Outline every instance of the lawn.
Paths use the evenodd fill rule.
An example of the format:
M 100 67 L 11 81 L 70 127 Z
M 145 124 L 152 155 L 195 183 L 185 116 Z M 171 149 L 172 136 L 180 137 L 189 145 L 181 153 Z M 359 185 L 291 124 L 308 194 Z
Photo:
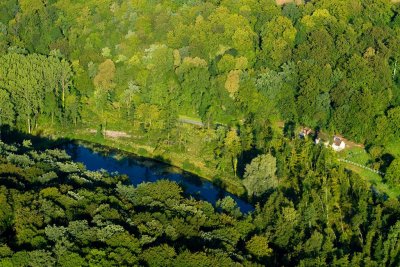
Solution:
M 378 192 L 382 192 L 387 194 L 390 198 L 397 198 L 400 194 L 400 188 L 398 187 L 394 188 L 389 186 L 385 183 L 383 182 L 383 178 L 379 175 L 377 174 L 361 168 L 357 166 L 353 165 L 343 162 L 341 162 L 346 168 L 353 171 L 358 174 L 363 178 L 369 181 L 375 187 Z
M 377 191 L 386 193 L 390 197 L 397 198 L 400 194 L 400 187 L 393 188 L 389 186 L 383 181 L 383 177 L 376 173 L 345 162 L 341 162 L 346 168 L 355 172 L 359 174 L 363 178 L 369 181 L 377 190 Z M 351 149 L 347 149 L 337 154 L 339 158 L 346 159 L 359 164 L 369 167 L 368 162 L 372 159 L 370 155 L 362 148 L 358 147 L 352 147 Z M 389 147 L 387 147 L 387 151 L 397 157 L 400 156 L 400 142 L 397 144 L 393 144 Z
M 346 159 L 354 162 L 360 164 L 367 166 L 369 161 L 373 159 L 371 157 L 365 150 L 365 149 L 358 147 L 353 147 L 349 149 L 346 149 L 338 154 L 340 158 Z

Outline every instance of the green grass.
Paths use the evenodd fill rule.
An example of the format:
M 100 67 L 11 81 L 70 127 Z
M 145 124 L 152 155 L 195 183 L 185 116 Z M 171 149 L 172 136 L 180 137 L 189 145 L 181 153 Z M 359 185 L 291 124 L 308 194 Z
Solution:
M 346 168 L 358 174 L 363 178 L 370 182 L 379 192 L 385 193 L 391 198 L 397 198 L 400 194 L 400 188 L 398 187 L 394 188 L 389 186 L 385 183 L 383 182 L 383 178 L 379 175 L 377 174 L 361 168 L 357 166 L 353 165 L 343 162 L 341 162 Z
M 340 158 L 342 158 L 361 164 L 367 166 L 367 163 L 371 160 L 372 160 L 371 156 L 362 148 L 356 147 L 352 147 L 354 148 L 344 150 L 338 154 Z
M 397 198 L 400 194 L 400 187 L 396 187 L 396 188 L 388 186 L 384 181 L 382 176 L 373 172 L 345 162 L 341 162 L 346 168 L 353 171 L 358 174 L 363 178 L 370 182 L 380 192 L 386 193 L 389 197 L 393 198 Z M 349 160 L 356 163 L 369 167 L 367 163 L 372 159 L 370 155 L 362 148 L 357 147 L 353 147 L 353 148 L 345 150 L 339 153 L 337 157 Z M 400 149 L 399 145 L 394 144 L 390 148 L 392 152 Z
M 179 119 L 194 120 L 192 121 L 202 122 L 202 121 L 200 117 L 193 117 L 185 115 L 179 115 L 179 117 L 178 115 Z

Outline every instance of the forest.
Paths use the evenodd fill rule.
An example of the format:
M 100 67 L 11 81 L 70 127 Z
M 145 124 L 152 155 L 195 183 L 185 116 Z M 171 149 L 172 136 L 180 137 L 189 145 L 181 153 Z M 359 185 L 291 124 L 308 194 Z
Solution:
M 254 213 L 242 214 L 230 196 L 220 200 L 215 207 L 204 201 L 198 201 L 183 195 L 180 186 L 164 179 L 155 183 L 142 183 L 136 187 L 130 185 L 127 176 L 112 174 L 102 171 L 87 171 L 83 165 L 70 161 L 70 157 L 60 149 L 36 149 L 28 139 L 11 144 L 0 142 L 0 266 L 7 266 L 226 266 L 398 266 L 400 259 L 400 203 L 398 199 L 386 197 L 370 189 L 370 185 L 356 174 L 347 171 L 332 160 L 332 153 L 323 147 L 310 144 L 305 146 L 300 142 L 285 142 L 283 151 L 276 152 L 282 164 L 273 164 L 278 161 L 270 154 L 259 156 L 258 160 L 248 168 L 253 168 L 249 175 L 255 172 L 253 165 L 264 164 L 264 169 L 276 168 L 278 176 L 266 177 L 262 188 L 256 187 L 250 192 L 260 197 Z M 300 157 L 293 156 L 293 151 L 299 153 Z
M 0 189 L 0 265 L 9 266 L 249 266 L 253 265 L 294 266 L 399 266 L 400 255 L 400 5 L 388 0 L 315 0 L 278 5 L 275 0 L 17 0 L 1 0 L 0 5 Z M 256 205 L 256 210 L 250 214 L 241 214 L 233 200 L 225 197 L 217 206 L 187 197 L 178 185 L 167 181 L 131 186 L 125 176 L 88 171 L 61 150 L 36 146 L 35 137 L 51 140 L 62 138 L 85 140 L 110 146 L 166 162 L 203 177 Z M 300 139 L 298 133 L 305 126 L 332 142 L 334 135 L 344 137 L 349 145 L 344 152 L 336 153 L 322 145 L 315 145 L 312 138 Z M 362 164 L 364 169 L 344 163 L 347 158 Z M 28 137 L 24 140 L 11 137 L 14 132 Z

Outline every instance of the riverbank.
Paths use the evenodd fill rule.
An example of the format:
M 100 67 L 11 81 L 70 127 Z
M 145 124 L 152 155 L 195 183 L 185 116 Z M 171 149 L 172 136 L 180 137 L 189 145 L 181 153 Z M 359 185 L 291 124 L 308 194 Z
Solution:
M 105 138 L 94 133 L 89 130 L 73 129 L 66 129 L 63 131 L 53 129 L 48 131 L 42 133 L 42 135 L 55 139 L 62 138 L 72 140 L 79 140 L 105 146 L 133 154 L 138 156 L 155 160 L 165 163 L 178 168 L 184 171 L 200 177 L 211 182 L 232 194 L 244 198 L 246 191 L 239 178 L 231 176 L 231 177 L 216 175 L 217 171 L 206 167 L 205 164 L 198 159 L 194 158 L 189 158 L 185 155 L 179 153 L 167 151 L 154 146 L 146 145 L 135 142 L 134 137 L 110 138 Z
M 79 162 L 86 166 L 86 170 L 97 171 L 100 167 L 110 173 L 118 173 L 127 175 L 131 183 L 135 186 L 145 182 L 156 182 L 160 180 L 169 180 L 175 182 L 180 185 L 186 196 L 190 196 L 198 200 L 204 200 L 210 203 L 215 207 L 218 207 L 218 201 L 226 197 L 231 197 L 236 203 L 242 213 L 246 214 L 254 210 L 254 206 L 247 201 L 222 189 L 218 186 L 209 181 L 195 175 L 185 172 L 180 169 L 156 160 L 140 157 L 134 154 L 119 150 L 110 147 L 82 141 L 72 142 L 61 146 L 71 157 L 74 162 Z

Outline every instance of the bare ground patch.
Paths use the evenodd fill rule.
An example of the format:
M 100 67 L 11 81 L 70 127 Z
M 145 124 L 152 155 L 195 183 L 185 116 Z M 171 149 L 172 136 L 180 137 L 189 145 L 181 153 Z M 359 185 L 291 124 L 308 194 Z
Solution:
M 129 138 L 132 136 L 127 133 L 122 131 L 115 131 L 109 130 L 105 131 L 105 137 L 116 138 Z M 89 132 L 93 134 L 96 134 L 97 132 L 97 130 L 93 129 L 89 129 Z

